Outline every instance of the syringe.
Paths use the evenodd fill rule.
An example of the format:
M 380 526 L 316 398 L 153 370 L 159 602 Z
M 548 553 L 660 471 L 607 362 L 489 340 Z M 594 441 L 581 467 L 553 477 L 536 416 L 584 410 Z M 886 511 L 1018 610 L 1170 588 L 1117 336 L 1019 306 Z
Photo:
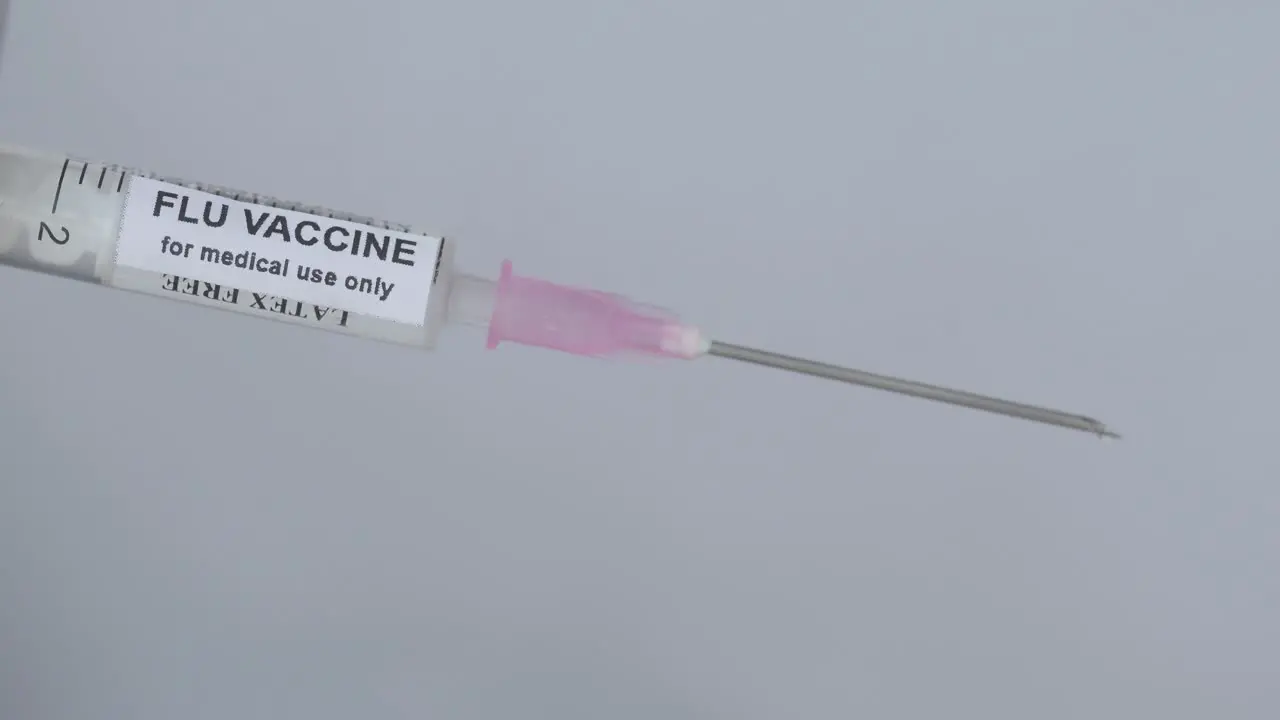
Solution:
M 1116 438 L 1102 422 L 1088 417 L 718 342 L 670 313 L 631 302 L 620 295 L 566 286 L 516 275 L 505 261 L 496 281 L 454 271 L 454 241 L 417 232 L 411 227 L 220 187 L 174 179 L 121 166 L 0 146 L 0 264 L 344 334 L 430 349 L 447 323 L 487 328 L 489 349 L 505 341 L 596 357 L 631 355 L 680 359 L 722 357 Z

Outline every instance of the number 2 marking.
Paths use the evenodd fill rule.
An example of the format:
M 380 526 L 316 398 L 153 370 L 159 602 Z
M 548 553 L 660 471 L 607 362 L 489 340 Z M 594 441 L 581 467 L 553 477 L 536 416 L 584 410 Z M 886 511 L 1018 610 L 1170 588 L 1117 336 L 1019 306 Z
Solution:
M 57 228 L 61 231 L 61 238 L 46 222 L 41 222 L 40 225 L 38 238 L 42 241 L 47 238 L 57 245 L 66 245 L 70 240 L 70 231 L 65 227 L 61 227 Z

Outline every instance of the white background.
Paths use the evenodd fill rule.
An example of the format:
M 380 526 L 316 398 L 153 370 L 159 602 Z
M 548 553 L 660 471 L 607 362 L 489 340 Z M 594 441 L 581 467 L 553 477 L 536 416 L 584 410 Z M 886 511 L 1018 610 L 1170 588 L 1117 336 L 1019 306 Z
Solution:
M 0 271 L 0 460 L 0 716 L 19 718 L 555 718 L 803 718 L 1275 718 L 1280 711 L 1280 481 L 1275 418 L 1280 104 L 1276 99 L 1280 6 L 1258 2 L 712 2 L 496 2 L 230 0 L 210 3 L 15 0 L 0 81 L 0 130 L 6 140 L 406 222 L 459 238 L 462 267 L 491 275 L 505 256 L 523 273 L 615 290 L 683 311 L 726 339 L 1093 414 L 1126 433 L 1122 443 L 721 362 L 629 366 L 516 348 L 484 353 L 482 334 L 458 330 L 430 355 L 18 272 Z

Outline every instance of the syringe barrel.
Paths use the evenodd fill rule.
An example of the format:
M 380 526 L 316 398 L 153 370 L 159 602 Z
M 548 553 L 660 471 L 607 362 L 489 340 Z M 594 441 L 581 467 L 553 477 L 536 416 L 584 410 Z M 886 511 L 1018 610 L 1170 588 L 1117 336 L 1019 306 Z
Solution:
M 452 242 L 415 233 L 408 227 L 233 190 L 176 180 L 126 168 L 0 145 L 0 264 L 333 332 L 425 348 L 433 347 L 450 311 L 449 294 L 454 283 Z M 230 201 L 231 215 L 227 228 L 259 213 L 283 211 L 292 219 L 310 217 L 354 227 L 422 240 L 420 247 L 431 247 L 432 257 L 418 257 L 417 279 L 425 307 L 419 317 L 394 319 L 345 307 L 340 303 L 324 303 L 264 292 L 254 272 L 243 273 L 244 285 L 218 280 L 228 274 L 219 263 L 188 262 L 192 273 L 160 272 L 119 260 L 126 206 L 131 186 L 158 181 Z M 468 278 L 465 291 L 452 303 L 457 319 L 468 324 L 484 324 L 485 281 Z M 262 263 L 285 245 L 265 241 L 252 247 L 264 257 L 223 251 L 227 268 L 242 260 Z M 341 271 L 329 278 L 332 296 L 342 289 Z M 344 254 L 330 258 L 335 269 L 353 261 Z M 287 272 L 297 276 L 300 263 L 293 262 Z M 298 242 L 287 249 L 300 250 Z M 389 269 L 403 273 L 404 267 Z

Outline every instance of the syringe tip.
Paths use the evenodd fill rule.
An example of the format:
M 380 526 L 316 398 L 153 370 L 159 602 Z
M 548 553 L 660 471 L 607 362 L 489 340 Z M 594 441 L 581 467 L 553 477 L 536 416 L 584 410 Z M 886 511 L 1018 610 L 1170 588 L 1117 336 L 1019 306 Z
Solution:
M 1104 441 L 1120 440 L 1122 437 L 1119 433 L 1111 429 L 1104 423 L 1091 417 L 1082 416 L 1078 416 L 1080 423 L 1084 426 L 1079 429 L 1084 429 L 1094 434 Z

